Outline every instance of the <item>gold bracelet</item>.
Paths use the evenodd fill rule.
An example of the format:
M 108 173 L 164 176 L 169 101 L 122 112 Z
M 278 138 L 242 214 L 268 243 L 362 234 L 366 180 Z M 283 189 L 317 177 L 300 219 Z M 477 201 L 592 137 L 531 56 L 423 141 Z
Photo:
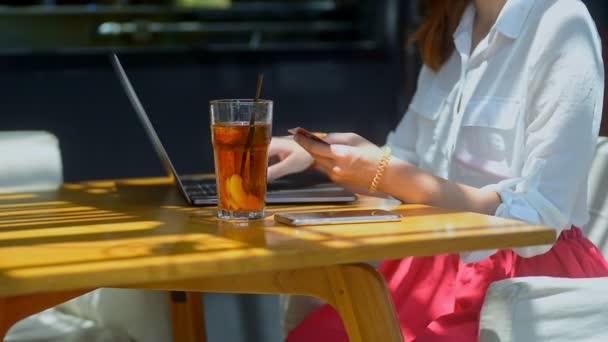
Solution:
M 383 155 L 378 165 L 376 173 L 368 189 L 370 194 L 374 194 L 377 190 L 377 188 L 385 172 L 389 162 L 391 158 L 391 148 L 387 146 L 384 149 Z

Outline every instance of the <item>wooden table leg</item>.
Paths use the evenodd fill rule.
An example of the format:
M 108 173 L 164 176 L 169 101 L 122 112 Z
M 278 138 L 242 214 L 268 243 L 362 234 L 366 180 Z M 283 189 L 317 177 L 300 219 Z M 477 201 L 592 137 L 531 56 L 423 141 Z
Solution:
M 87 293 L 93 290 L 79 290 L 77 291 L 71 291 L 52 293 L 27 295 L 11 297 L 4 297 L 0 298 L 0 341 L 3 341 L 8 331 L 13 325 L 21 320 L 30 316 Z
M 358 341 L 403 341 L 402 335 L 393 304 L 384 279 L 375 269 L 368 265 L 348 265 L 328 268 L 328 278 L 330 282 L 334 300 L 329 302 L 340 314 L 348 333 L 351 342 Z
M 383 278 L 375 269 L 366 264 L 355 264 L 351 265 L 337 265 L 324 267 L 220 277 L 195 279 L 132 286 L 143 289 L 230 293 L 273 294 L 289 294 L 310 296 L 322 299 L 333 306 L 339 313 L 345 325 L 351 342 L 366 342 L 370 341 L 399 342 L 403 341 L 400 329 L 391 298 Z
M 170 291 L 170 302 L 174 342 L 206 342 L 206 334 L 204 314 L 203 297 L 201 293 L 195 292 Z

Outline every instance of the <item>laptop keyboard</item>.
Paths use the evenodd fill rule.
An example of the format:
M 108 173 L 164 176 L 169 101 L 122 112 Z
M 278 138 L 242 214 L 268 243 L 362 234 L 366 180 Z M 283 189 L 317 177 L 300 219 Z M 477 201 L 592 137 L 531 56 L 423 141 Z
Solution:
M 312 172 L 308 172 L 295 175 L 292 175 L 267 183 L 267 193 L 288 191 L 292 192 L 302 190 L 320 188 L 335 187 L 336 184 L 328 183 L 328 178 L 320 173 Z M 190 178 L 182 179 L 183 188 L 191 199 L 217 199 L 217 187 L 214 179 Z
M 184 188 L 187 194 L 191 197 L 217 197 L 217 189 L 216 184 L 207 182 L 189 182 L 186 184 L 184 184 Z
M 184 188 L 187 194 L 191 197 L 197 198 L 204 197 L 217 197 L 217 187 L 215 183 L 211 183 L 205 180 L 200 181 L 189 181 L 184 183 Z M 276 191 L 280 186 L 274 185 L 270 182 L 267 187 L 267 191 Z

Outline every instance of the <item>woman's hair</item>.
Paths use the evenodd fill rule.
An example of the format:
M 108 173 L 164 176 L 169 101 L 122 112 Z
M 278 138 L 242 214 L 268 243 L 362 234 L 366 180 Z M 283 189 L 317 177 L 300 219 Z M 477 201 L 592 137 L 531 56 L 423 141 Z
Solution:
M 449 58 L 455 50 L 453 39 L 453 35 L 470 0 L 422 0 L 425 10 L 425 19 L 422 24 L 414 34 L 410 37 L 410 42 L 418 45 L 423 63 L 434 71 L 438 71 Z

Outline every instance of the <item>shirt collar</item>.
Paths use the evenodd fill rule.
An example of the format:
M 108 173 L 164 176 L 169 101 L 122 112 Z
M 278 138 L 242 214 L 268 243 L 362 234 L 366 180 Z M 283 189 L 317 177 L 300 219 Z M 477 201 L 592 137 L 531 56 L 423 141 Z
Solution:
M 503 35 L 512 39 L 518 38 L 529 15 L 536 0 L 507 0 L 491 32 L 495 30 L 499 32 Z M 456 50 L 462 55 L 469 55 L 471 47 L 471 40 L 475 16 L 476 12 L 474 4 L 471 2 L 465 10 L 458 26 L 453 35 Z
M 504 6 L 496 22 L 495 27 L 502 34 L 507 37 L 514 39 L 518 38 L 535 2 L 534 0 L 508 0 Z
M 510 38 L 514 39 L 518 38 L 529 15 L 534 4 L 535 0 L 508 0 L 505 4 L 494 26 L 497 31 Z M 473 26 L 476 12 L 474 4 L 472 3 L 467 6 L 453 37 L 459 51 L 464 51 L 468 52 L 467 45 L 470 49 L 470 42 L 466 42 L 472 35 Z

